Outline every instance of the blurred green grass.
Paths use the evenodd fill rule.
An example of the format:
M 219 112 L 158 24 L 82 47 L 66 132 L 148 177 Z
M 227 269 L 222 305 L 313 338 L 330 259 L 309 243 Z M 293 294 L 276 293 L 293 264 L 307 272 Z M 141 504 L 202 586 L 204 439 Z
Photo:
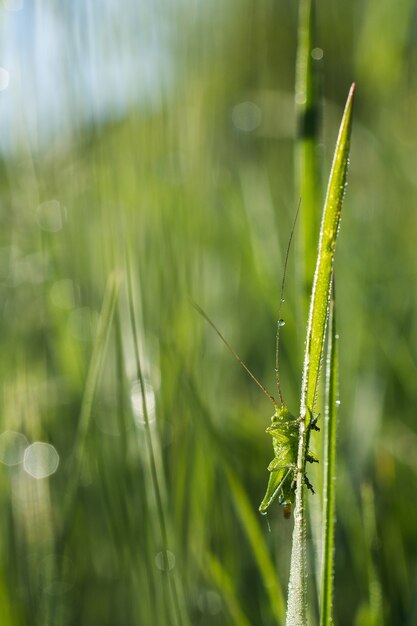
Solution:
M 255 512 L 264 492 L 271 445 L 265 433 L 271 407 L 190 306 L 190 296 L 203 306 L 253 371 L 272 390 L 274 383 L 274 338 L 283 257 L 297 203 L 293 166 L 295 129 L 293 101 L 297 20 L 295 4 L 230 2 L 188 11 L 188 2 L 174 11 L 172 27 L 178 73 L 174 89 L 161 94 L 160 107 L 133 110 L 121 120 L 78 128 L 71 141 L 35 152 L 23 147 L 2 159 L 0 170 L 0 256 L 2 409 L 1 430 L 24 433 L 28 441 L 50 442 L 61 456 L 57 472 L 49 478 L 35 480 L 19 464 L 1 467 L 0 619 L 9 626 L 66 624 L 175 624 L 166 573 L 161 571 L 161 541 L 138 401 L 133 347 L 124 279 L 93 407 L 79 489 L 70 527 L 63 514 L 66 491 L 71 480 L 80 408 L 106 281 L 113 268 L 124 274 L 125 247 L 130 246 L 142 362 L 155 419 L 151 430 L 162 483 L 176 580 L 190 624 L 275 624 L 273 609 L 227 471 L 232 469 Z M 417 85 L 414 71 L 417 52 L 414 4 L 371 0 L 368 4 L 322 2 L 319 8 L 320 83 L 323 103 L 321 156 L 326 177 L 346 91 L 353 78 L 358 84 L 348 189 L 336 262 L 341 386 L 337 496 L 335 615 L 339 624 L 372 625 L 371 562 L 382 590 L 384 624 L 413 624 L 417 621 L 417 512 L 413 497 L 417 487 L 416 366 L 416 187 Z M 304 306 L 298 295 L 296 249 L 290 258 L 280 358 L 285 399 L 290 407 L 297 406 L 305 329 Z M 278 507 L 270 516 L 271 534 L 261 517 L 257 521 L 284 590 L 287 584 L 292 523 L 285 522 Z M 364 529 L 361 492 L 365 483 L 373 494 L 376 529 L 371 543 Z M 0 450 L 9 446 L 2 434 Z

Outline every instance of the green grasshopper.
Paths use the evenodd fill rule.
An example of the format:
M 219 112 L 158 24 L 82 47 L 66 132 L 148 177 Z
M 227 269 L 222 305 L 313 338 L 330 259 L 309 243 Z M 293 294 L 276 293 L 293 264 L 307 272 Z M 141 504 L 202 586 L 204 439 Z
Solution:
M 285 257 L 283 277 L 281 287 L 281 294 L 276 336 L 276 378 L 280 404 L 275 399 L 242 360 L 209 317 L 196 303 L 192 303 L 196 309 L 211 326 L 232 354 L 272 403 L 274 407 L 274 413 L 271 419 L 271 423 L 265 431 L 272 436 L 274 456 L 268 467 L 270 473 L 266 493 L 259 507 L 259 513 L 266 515 L 268 509 L 276 499 L 283 506 L 284 518 L 290 518 L 292 506 L 295 499 L 295 491 L 297 474 L 301 471 L 298 467 L 297 462 L 299 435 L 299 425 L 304 418 L 298 418 L 291 414 L 284 401 L 281 389 L 279 370 L 279 348 L 280 328 L 285 324 L 280 316 L 282 307 L 286 273 L 289 253 L 299 209 L 299 206 L 290 236 Z M 309 436 L 311 430 L 319 430 L 317 423 L 318 416 L 314 417 L 310 411 L 310 418 L 308 424 L 306 462 L 319 462 L 316 457 L 308 450 Z M 313 487 L 304 472 L 304 482 L 309 490 L 314 493 Z

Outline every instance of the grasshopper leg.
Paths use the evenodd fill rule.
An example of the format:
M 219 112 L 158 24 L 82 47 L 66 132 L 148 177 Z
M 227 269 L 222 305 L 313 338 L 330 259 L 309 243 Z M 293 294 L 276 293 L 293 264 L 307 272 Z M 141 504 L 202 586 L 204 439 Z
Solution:
M 314 495 L 315 491 L 306 474 L 304 474 L 304 482 L 307 488 L 308 488 Z
M 319 463 L 319 459 L 310 451 L 306 454 L 306 461 L 310 462 L 311 463 Z

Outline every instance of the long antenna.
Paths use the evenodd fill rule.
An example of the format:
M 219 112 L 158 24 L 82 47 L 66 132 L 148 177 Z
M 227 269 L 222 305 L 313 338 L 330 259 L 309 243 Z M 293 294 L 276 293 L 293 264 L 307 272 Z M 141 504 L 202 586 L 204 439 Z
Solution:
M 193 301 L 191 302 L 194 307 L 210 325 L 214 330 L 232 354 L 235 358 L 240 364 L 243 368 L 260 388 L 273 404 L 275 409 L 278 411 L 279 410 L 278 403 L 258 379 L 251 371 L 242 360 L 225 338 L 213 322 L 198 304 Z
M 280 328 L 285 324 L 281 317 L 282 307 L 284 300 L 284 291 L 288 261 L 290 249 L 301 204 L 301 198 L 300 198 L 290 235 L 286 251 L 284 265 L 280 296 L 280 302 L 278 312 L 278 317 L 276 335 L 276 362 L 275 364 L 277 387 L 282 408 L 285 405 L 281 389 L 279 367 L 279 352 Z

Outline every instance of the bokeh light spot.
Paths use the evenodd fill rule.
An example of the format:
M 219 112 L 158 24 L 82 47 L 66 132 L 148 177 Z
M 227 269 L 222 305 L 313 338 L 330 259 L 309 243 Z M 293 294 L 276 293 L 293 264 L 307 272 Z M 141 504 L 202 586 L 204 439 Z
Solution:
M 8 466 L 12 466 L 20 464 L 23 460 L 25 450 L 28 445 L 28 441 L 22 433 L 7 430 L 0 434 L 0 462 Z
M 220 613 L 222 609 L 222 599 L 219 593 L 213 590 L 208 590 L 201 593 L 198 598 L 198 606 L 201 612 L 206 613 L 210 615 L 216 615 Z
M 233 109 L 232 114 L 232 121 L 234 125 L 238 130 L 246 132 L 251 132 L 260 126 L 262 119 L 262 113 L 260 107 L 254 103 L 249 101 L 238 103 Z
M 24 458 L 23 462 L 25 471 L 34 478 L 39 479 L 45 478 L 56 472 L 59 464 L 59 455 L 55 448 L 50 444 L 43 442 L 35 442 L 27 447 L 24 454 Z
M 320 60 L 323 58 L 324 54 L 323 49 L 318 47 L 314 48 L 313 48 L 311 52 L 311 57 L 315 60 Z
M 175 566 L 175 560 L 176 562 L 175 555 L 171 552 L 166 550 L 166 556 L 164 556 L 164 552 L 162 551 L 156 554 L 155 559 L 155 563 L 157 568 L 162 571 L 171 571 Z
M 38 205 L 36 212 L 37 216 L 37 223 L 42 230 L 49 232 L 57 232 L 61 230 L 63 226 L 64 216 L 64 210 L 59 201 L 55 200 L 49 200 Z
M 143 426 L 146 422 L 145 411 L 140 382 L 136 381 L 132 384 L 131 391 L 131 404 L 136 423 Z M 156 405 L 154 388 L 150 383 L 146 382 L 144 384 L 144 397 L 149 424 L 156 421 L 156 416 L 155 405 Z

